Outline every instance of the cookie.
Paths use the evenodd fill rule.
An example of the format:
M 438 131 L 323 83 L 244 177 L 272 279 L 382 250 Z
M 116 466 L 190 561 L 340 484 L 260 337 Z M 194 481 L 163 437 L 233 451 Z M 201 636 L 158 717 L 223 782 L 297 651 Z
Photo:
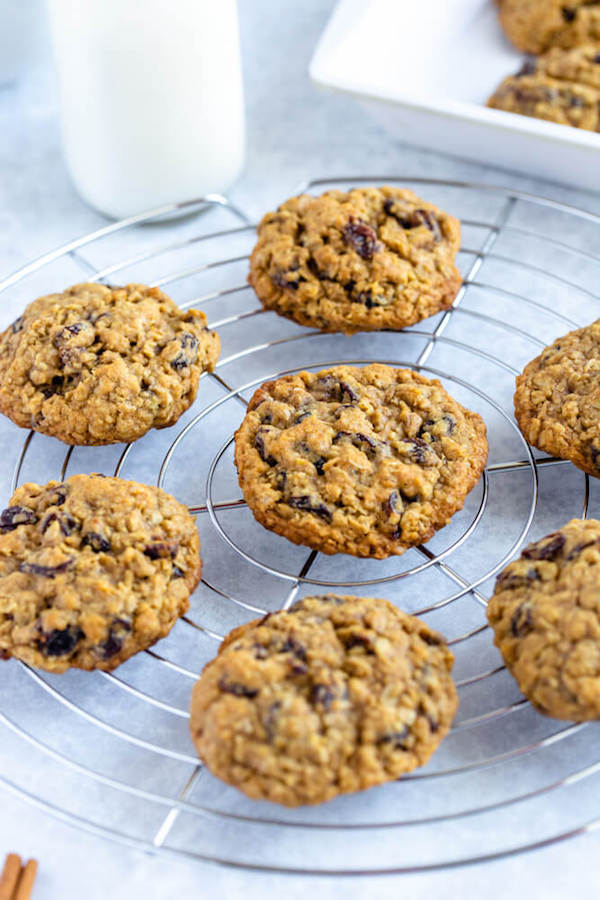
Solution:
M 488 101 L 487 105 L 492 108 L 596 132 L 600 129 L 600 91 L 586 86 L 573 83 L 563 82 L 543 76 L 511 76 L 505 79 Z
M 526 366 L 522 374 L 517 377 L 514 401 L 516 419 L 523 434 L 529 443 L 553 456 L 569 460 L 576 466 L 591 475 L 600 477 L 600 381 L 598 375 L 600 367 L 600 320 L 590 325 L 571 332 L 557 340 Z
M 133 284 L 121 288 L 90 283 L 76 285 L 63 292 L 43 297 L 31 303 L 14 323 L 0 336 L 0 410 L 21 427 L 30 428 L 74 445 L 92 445 L 134 441 L 151 429 L 172 426 L 195 399 L 201 372 L 213 370 L 219 353 L 219 337 L 206 328 L 206 315 L 196 310 L 184 312 L 159 289 Z
M 304 544 L 327 554 L 342 552 L 362 557 L 386 558 L 427 540 L 459 510 L 484 469 L 488 449 L 485 426 L 480 416 L 460 406 L 438 382 L 408 370 L 376 364 L 360 368 L 341 366 L 316 373 L 302 372 L 263 384 L 252 397 L 246 415 L 235 437 L 235 460 L 243 494 L 256 519 L 266 527 L 296 543 Z
M 179 616 L 187 610 L 189 597 L 201 575 L 200 545 L 196 527 L 186 508 L 160 489 L 128 481 L 96 475 L 76 475 L 63 482 L 51 482 L 44 486 L 28 483 L 18 488 L 0 517 L 0 657 L 13 657 L 56 674 L 70 668 L 111 670 L 131 656 L 167 635 Z
M 199 755 L 215 775 L 252 797 L 292 806 L 321 803 L 341 794 L 362 790 L 394 779 L 426 763 L 449 729 L 459 703 L 451 674 L 453 657 L 442 636 L 430 630 L 421 620 L 403 613 L 386 600 L 331 595 L 303 598 L 288 610 L 274 613 L 233 630 L 225 639 L 216 658 L 208 663 L 194 689 L 191 702 L 191 733 Z
M 600 44 L 588 44 L 567 50 L 553 48 L 544 54 L 526 62 L 524 68 L 527 74 L 534 74 L 545 75 L 563 81 L 573 82 L 600 90 Z
M 597 48 L 587 48 L 565 51 L 556 48 L 534 61 L 527 61 L 519 73 L 505 78 L 486 104 L 490 107 L 592 131 L 600 131 L 600 54 Z
M 600 4 L 589 0 L 535 0 L 502 0 L 499 7 L 500 22 L 506 34 L 516 47 L 530 53 L 538 54 L 553 46 L 568 48 L 600 40 Z
M 461 283 L 461 277 L 454 263 L 460 243 L 460 226 L 458 220 L 421 199 L 410 190 L 384 187 L 355 189 L 346 193 L 334 190 L 317 197 L 302 195 L 286 201 L 276 211 L 266 214 L 258 228 L 258 241 L 251 255 L 249 280 L 264 308 L 321 331 L 350 333 L 382 329 L 402 329 L 451 306 Z
M 577 721 L 600 719 L 600 521 L 574 519 L 558 531 L 527 547 L 518 560 L 508 565 L 497 579 L 495 590 L 487 609 L 488 620 L 495 632 L 495 642 L 509 670 L 516 679 L 522 692 L 539 711 L 555 718 Z

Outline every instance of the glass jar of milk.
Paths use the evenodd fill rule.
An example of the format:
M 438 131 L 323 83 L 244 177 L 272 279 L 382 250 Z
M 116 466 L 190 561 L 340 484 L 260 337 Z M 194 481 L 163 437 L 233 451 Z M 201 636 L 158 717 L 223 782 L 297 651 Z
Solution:
M 84 200 L 109 217 L 125 217 L 163 204 L 195 198 L 206 193 L 225 191 L 240 173 L 244 154 L 244 114 L 236 0 L 48 0 L 55 59 L 59 78 L 63 140 L 66 160 L 77 189 Z

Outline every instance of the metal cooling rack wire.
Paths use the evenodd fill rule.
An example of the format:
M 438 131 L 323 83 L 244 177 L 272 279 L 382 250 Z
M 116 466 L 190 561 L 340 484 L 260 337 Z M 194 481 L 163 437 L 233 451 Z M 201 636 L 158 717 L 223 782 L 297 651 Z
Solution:
M 68 714 L 73 714 L 141 751 L 191 765 L 192 769 L 177 798 L 139 788 L 78 762 L 40 739 L 0 710 L 0 723 L 65 769 L 142 801 L 168 810 L 151 842 L 56 806 L 3 776 L 0 781 L 9 792 L 71 824 L 132 846 L 263 871 L 342 875 L 419 872 L 487 861 L 550 845 L 599 828 L 600 819 L 591 820 L 548 837 L 489 852 L 423 863 L 348 869 L 270 864 L 241 859 L 229 853 L 219 855 L 168 846 L 168 837 L 179 816 L 202 817 L 290 829 L 356 832 L 414 827 L 456 821 L 515 806 L 567 788 L 600 773 L 600 762 L 589 765 L 528 791 L 441 814 L 390 820 L 333 823 L 316 819 L 291 821 L 275 816 L 242 815 L 188 799 L 202 770 L 196 757 L 141 738 L 84 709 L 49 682 L 44 675 L 20 663 L 35 685 Z M 523 458 L 487 466 L 479 509 L 461 536 L 437 556 L 426 545 L 416 549 L 424 561 L 406 571 L 382 578 L 342 582 L 311 578 L 310 573 L 319 554 L 310 551 L 299 573 L 292 573 L 268 566 L 244 550 L 227 533 L 219 517 L 244 506 L 243 498 L 215 501 L 212 484 L 217 467 L 224 463 L 231 439 L 216 454 L 210 466 L 204 504 L 189 507 L 192 513 L 207 517 L 220 536 L 241 558 L 290 585 L 283 606 L 289 606 L 303 583 L 342 587 L 380 583 L 413 576 L 433 566 L 461 590 L 417 612 L 423 616 L 469 595 L 484 607 L 487 598 L 477 589 L 506 563 L 527 538 L 538 502 L 538 468 L 564 465 L 564 461 L 551 458 L 536 459 L 522 438 Z M 404 183 L 443 187 L 504 197 L 504 205 L 495 223 L 463 218 L 463 223 L 489 231 L 480 249 L 461 248 L 473 258 L 453 307 L 442 316 L 433 332 L 410 330 L 426 341 L 416 361 L 404 364 L 454 382 L 475 392 L 521 437 L 514 423 L 495 400 L 452 374 L 425 365 L 437 345 L 456 347 L 514 375 L 517 371 L 498 357 L 443 334 L 453 317 L 477 319 L 502 328 L 541 347 L 545 342 L 515 325 L 460 306 L 469 287 L 515 299 L 572 328 L 579 324 L 534 299 L 480 280 L 479 273 L 485 259 L 519 266 L 555 283 L 599 297 L 568 278 L 493 251 L 500 234 L 510 233 L 536 239 L 538 232 L 511 225 L 508 219 L 519 200 L 599 225 L 600 217 L 551 200 L 505 189 L 435 179 L 362 176 L 311 181 L 301 188 L 310 191 L 347 184 Z M 253 229 L 245 215 L 224 197 L 213 195 L 186 203 L 169 205 L 108 226 L 44 255 L 0 283 L 0 293 L 67 254 L 96 280 L 103 281 L 119 271 L 214 238 L 226 241 Z M 464 578 L 445 560 L 472 535 L 486 510 L 490 477 L 525 470 L 530 474 L 530 500 L 527 515 L 509 551 L 476 581 Z M 118 261 L 97 271 L 79 250 L 117 232 L 171 213 L 213 206 L 229 212 L 244 224 L 233 228 L 189 237 Z M 160 466 L 157 483 L 162 485 L 175 451 L 184 437 L 214 410 L 231 401 L 245 405 L 244 392 L 277 372 L 243 385 L 230 385 L 222 373 L 229 364 L 279 345 L 320 338 L 316 331 L 255 345 L 221 360 L 215 372 L 209 375 L 225 394 L 204 409 L 177 435 Z M 510 763 L 583 733 L 585 724 L 563 725 L 545 737 L 524 742 L 504 752 L 462 765 L 413 773 L 400 781 L 423 782 L 482 770 Z M 112 672 L 97 675 L 136 700 L 169 715 L 186 719 L 188 712 L 134 686 Z M 152 283 L 161 287 L 244 261 L 247 257 L 238 255 L 167 273 Z M 522 699 L 455 723 L 452 735 L 501 719 L 529 705 Z M 257 615 L 267 611 L 203 579 L 204 587 L 223 601 Z M 218 299 L 248 290 L 245 282 L 200 295 L 184 305 L 209 307 Z M 148 659 L 191 682 L 199 674 L 151 649 L 145 652 Z M 257 307 L 211 322 L 212 327 L 225 328 L 266 313 Z M 500 675 L 505 667 L 497 666 L 458 681 L 459 691 Z M 600 261 L 600 257 L 544 235 L 544 241 L 583 259 Z M 35 434 L 28 433 L 13 471 L 12 488 L 16 486 Z M 450 645 L 461 647 L 486 630 L 485 623 L 450 639 Z M 224 636 L 186 616 L 183 623 L 218 643 Z M 582 517 L 588 515 L 589 478 L 585 475 Z M 114 471 L 118 476 L 131 452 L 131 445 L 124 449 Z M 67 449 L 59 477 L 66 477 L 73 449 Z M 302 367 L 315 368 L 336 362 L 310 362 L 310 347 Z M 365 364 L 373 360 L 357 359 L 353 364 Z

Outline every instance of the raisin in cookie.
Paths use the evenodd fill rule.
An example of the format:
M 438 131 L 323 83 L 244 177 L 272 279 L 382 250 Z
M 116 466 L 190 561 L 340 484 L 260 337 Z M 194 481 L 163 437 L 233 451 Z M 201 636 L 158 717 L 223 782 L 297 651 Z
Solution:
M 518 560 L 508 565 L 499 577 L 487 610 L 488 619 L 495 633 L 495 641 L 509 670 L 516 679 L 522 692 L 540 712 L 557 718 L 578 721 L 600 718 L 600 522 L 592 520 L 572 520 L 559 531 L 527 547 Z
M 427 540 L 463 506 L 465 497 L 478 481 L 487 459 L 486 428 L 481 418 L 455 401 L 437 382 L 407 370 L 376 364 L 360 369 L 345 365 L 316 373 L 303 372 L 266 383 L 255 392 L 235 439 L 235 459 L 243 494 L 259 523 L 294 542 L 304 544 L 328 554 L 343 552 L 363 557 L 385 558 Z
M 536 54 L 544 51 L 553 46 L 568 48 L 595 41 L 600 41 L 600 3 L 588 0 L 502 0 L 499 9 L 500 21 L 505 32 L 516 47 L 527 52 Z
M 153 428 L 170 427 L 194 401 L 201 372 L 213 369 L 219 354 L 219 337 L 206 328 L 206 318 L 200 310 L 184 312 L 159 289 L 133 284 L 123 287 L 109 287 L 98 284 L 79 284 L 59 294 L 53 294 L 34 301 L 0 337 L 0 411 L 22 427 L 30 428 L 72 444 L 92 445 L 134 441 Z
M 450 307 L 462 281 L 454 262 L 460 243 L 460 228 L 458 220 L 422 200 L 409 190 L 383 187 L 328 192 L 319 197 L 304 195 L 287 200 L 277 211 L 266 214 L 258 228 L 258 241 L 251 256 L 249 280 L 264 307 L 304 325 L 315 327 L 324 331 L 349 333 L 387 328 L 400 329 Z
M 201 574 L 200 545 L 196 527 L 186 508 L 159 488 L 97 475 L 76 475 L 63 482 L 51 482 L 44 486 L 31 483 L 19 487 L 0 516 L 0 656 L 16 658 L 55 673 L 71 668 L 112 670 L 126 659 L 167 635 L 179 616 L 188 609 L 188 597 L 198 583 Z
M 199 755 L 214 774 L 251 797 L 294 806 L 324 802 L 340 794 L 357 791 L 395 779 L 427 761 L 449 729 L 459 703 L 451 674 L 453 657 L 442 636 L 430 630 L 421 620 L 403 613 L 386 600 L 326 595 L 301 599 L 289 610 L 270 614 L 232 631 L 222 644 L 218 656 L 206 666 L 192 693 L 190 729 Z
M 529 443 L 551 455 L 570 460 L 576 466 L 591 475 L 600 476 L 600 319 L 593 324 L 574 331 L 558 339 L 527 365 L 522 374 L 517 377 L 514 401 L 516 419 L 523 434 Z
M 565 51 L 556 48 L 534 61 L 527 61 L 519 73 L 504 80 L 487 102 L 489 107 L 593 131 L 600 131 L 600 55 L 598 48 L 588 47 Z

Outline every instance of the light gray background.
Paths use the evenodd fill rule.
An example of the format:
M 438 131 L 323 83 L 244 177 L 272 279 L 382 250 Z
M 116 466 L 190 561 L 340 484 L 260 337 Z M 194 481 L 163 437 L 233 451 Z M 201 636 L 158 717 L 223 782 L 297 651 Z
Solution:
M 284 3 L 273 0 L 240 0 L 248 135 L 246 169 L 230 196 L 255 218 L 292 191 L 305 178 L 336 174 L 391 173 L 468 179 L 519 187 L 600 212 L 600 195 L 582 195 L 574 191 L 396 143 L 351 99 L 321 93 L 310 85 L 306 72 L 311 53 L 333 5 L 332 0 L 306 0 Z M 0 857 L 11 849 L 40 859 L 41 867 L 35 900 L 75 897 L 84 892 L 91 900 L 107 896 L 122 898 L 206 897 L 251 898 L 270 893 L 296 899 L 309 891 L 316 897 L 396 897 L 427 898 L 436 896 L 492 898 L 540 896 L 562 899 L 577 890 L 585 897 L 596 893 L 595 858 L 598 851 L 598 837 L 587 836 L 544 851 L 506 861 L 442 873 L 395 878 L 330 880 L 267 876 L 151 857 L 76 831 L 3 794 L 0 798 Z M 45 60 L 18 85 L 0 90 L 0 228 L 0 277 L 64 241 L 101 226 L 105 221 L 81 202 L 72 188 L 61 155 L 57 110 L 50 64 Z

